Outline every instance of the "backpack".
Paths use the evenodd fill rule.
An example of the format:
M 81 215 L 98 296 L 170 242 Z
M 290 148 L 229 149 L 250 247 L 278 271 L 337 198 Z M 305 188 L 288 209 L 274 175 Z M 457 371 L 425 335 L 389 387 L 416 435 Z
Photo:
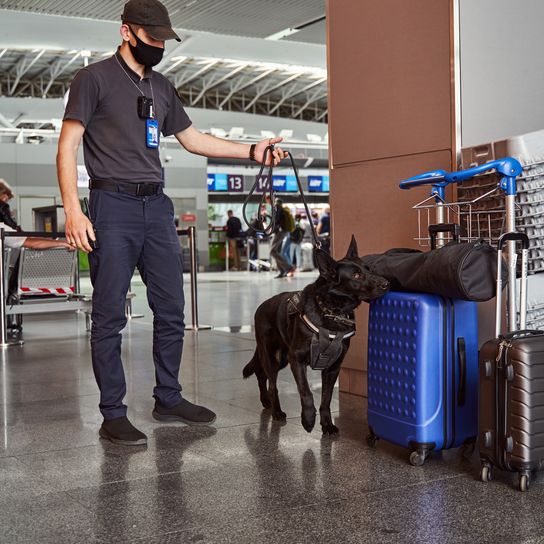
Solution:
M 282 230 L 292 233 L 295 229 L 295 222 L 292 214 L 291 213 L 289 208 L 285 206 L 284 208 L 283 206 L 282 222 L 281 226 Z
M 305 232 L 299 224 L 297 224 L 294 229 L 290 234 L 291 242 L 297 244 L 302 242 Z

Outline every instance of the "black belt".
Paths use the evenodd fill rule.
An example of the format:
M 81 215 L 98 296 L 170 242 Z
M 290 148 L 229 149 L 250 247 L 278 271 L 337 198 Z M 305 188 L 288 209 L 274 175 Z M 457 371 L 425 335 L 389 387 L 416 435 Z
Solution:
M 95 189 L 113 192 L 121 192 L 130 194 L 136 196 L 153 196 L 162 192 L 163 186 L 161 183 L 119 183 L 111 181 L 91 179 L 89 185 L 91 190 Z

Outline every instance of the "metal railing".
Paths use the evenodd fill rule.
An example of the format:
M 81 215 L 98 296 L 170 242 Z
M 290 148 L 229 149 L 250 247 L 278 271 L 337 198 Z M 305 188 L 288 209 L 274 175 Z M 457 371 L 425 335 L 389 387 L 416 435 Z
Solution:
M 5 237 L 37 237 L 57 239 L 65 237 L 65 233 L 61 232 L 45 232 L 25 231 L 7 232 L 4 228 L 0 228 L 0 348 L 5 348 L 14 345 L 21 345 L 21 341 L 8 341 L 7 329 L 6 292 L 5 263 Z M 203 325 L 199 323 L 198 310 L 198 294 L 197 275 L 198 271 L 197 260 L 197 250 L 196 227 L 192 226 L 184 230 L 177 230 L 178 236 L 187 236 L 189 241 L 190 263 L 191 313 L 191 326 L 186 326 L 185 329 L 196 332 L 200 330 L 210 330 L 212 327 L 208 325 Z M 74 278 L 76 285 L 80 285 L 79 270 L 79 262 L 78 264 Z M 136 317 L 132 312 L 130 307 L 130 315 L 128 319 Z

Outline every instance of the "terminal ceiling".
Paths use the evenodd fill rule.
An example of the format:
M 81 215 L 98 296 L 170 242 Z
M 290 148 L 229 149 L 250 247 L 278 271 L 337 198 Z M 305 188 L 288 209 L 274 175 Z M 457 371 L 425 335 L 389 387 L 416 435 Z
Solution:
M 169 42 L 164 62 L 158 67 L 176 86 L 186 104 L 193 107 L 236 111 L 323 122 L 327 122 L 327 87 L 325 61 L 325 41 L 324 0 L 211 0 L 163 0 L 170 12 L 173 25 L 183 39 L 183 43 Z M 0 0 L 0 39 L 0 96 L 60 97 L 64 95 L 75 73 L 87 62 L 95 62 L 110 55 L 119 41 L 117 29 L 124 1 L 100 0 L 89 1 L 77 0 Z

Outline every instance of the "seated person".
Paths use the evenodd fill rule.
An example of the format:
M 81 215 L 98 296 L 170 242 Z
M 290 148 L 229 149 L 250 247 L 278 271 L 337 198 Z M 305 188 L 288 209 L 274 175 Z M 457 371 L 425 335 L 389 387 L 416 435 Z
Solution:
M 3 223 L 16 230 L 21 230 L 15 221 L 12 216 L 10 207 L 9 202 L 14 196 L 13 192 L 9 184 L 4 180 L 0 178 L 0 222 Z
M 22 247 L 37 250 L 45 249 L 64 248 L 71 251 L 75 250 L 75 246 L 72 246 L 64 240 L 50 238 L 34 237 L 25 237 L 24 235 L 15 237 L 9 236 L 5 237 L 4 243 L 6 248 L 11 248 L 18 249 Z M 3 228 L 7 232 L 16 232 L 16 230 L 2 222 L 0 222 L 0 228 Z
M 3 239 L 5 247 L 17 250 L 22 247 L 37 250 L 41 250 L 59 248 L 64 248 L 72 252 L 75 248 L 65 241 L 49 238 L 17 236 L 16 237 L 8 236 Z M 8 279 L 8 283 L 7 302 L 12 301 L 17 292 L 17 284 L 19 264 L 18 256 L 10 271 Z M 11 336 L 20 336 L 22 329 L 21 321 L 16 319 L 17 316 L 10 315 L 8 318 L 8 334 Z M 7 232 L 16 232 L 16 230 L 0 221 L 0 228 L 2 228 Z

